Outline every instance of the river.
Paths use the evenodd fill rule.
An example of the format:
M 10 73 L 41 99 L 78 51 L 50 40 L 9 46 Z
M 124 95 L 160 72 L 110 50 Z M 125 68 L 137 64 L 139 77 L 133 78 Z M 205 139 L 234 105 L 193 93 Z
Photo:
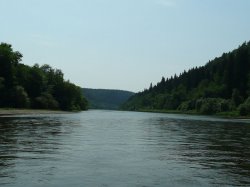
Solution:
M 63 114 L 25 115 L 0 117 L 0 186 L 9 187 L 44 187 L 94 186 L 113 187 L 123 186 L 138 187 L 167 186 L 171 187 L 178 186 L 250 186 L 250 120 L 233 120 L 202 116 L 130 112 L 91 110 L 87 112 Z

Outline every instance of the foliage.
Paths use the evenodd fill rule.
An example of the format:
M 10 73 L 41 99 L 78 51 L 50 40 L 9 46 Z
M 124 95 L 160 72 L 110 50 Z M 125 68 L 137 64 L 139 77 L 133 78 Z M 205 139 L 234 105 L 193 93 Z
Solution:
M 240 115 L 245 116 L 249 116 L 250 114 L 250 97 L 248 97 L 248 99 L 238 107 L 238 108 Z
M 64 81 L 62 70 L 54 69 L 47 64 L 40 66 L 37 64 L 31 67 L 20 63 L 22 56 L 19 52 L 13 50 L 11 45 L 5 43 L 1 43 L 0 46 L 0 107 L 34 108 L 45 109 L 77 110 L 85 110 L 87 106 L 87 101 L 83 96 L 79 87 L 68 81 Z
M 15 86 L 12 91 L 12 97 L 13 107 L 20 108 L 28 108 L 30 105 L 30 100 L 27 93 L 23 87 L 21 86 Z
M 243 99 L 240 95 L 240 93 L 238 89 L 233 89 L 232 96 L 232 102 L 234 106 L 235 107 L 239 106 L 240 102 L 241 104 Z
M 244 42 L 239 48 L 227 53 L 225 53 L 220 57 L 216 58 L 205 65 L 200 67 L 196 67 L 182 73 L 179 76 L 175 75 L 168 78 L 162 78 L 160 82 L 155 85 L 150 84 L 149 88 L 132 96 L 127 102 L 122 105 L 122 108 L 126 110 L 146 110 L 150 109 L 155 110 L 178 110 L 185 111 L 194 110 L 199 113 L 208 114 L 212 114 L 220 112 L 229 112 L 237 109 L 237 108 L 245 114 L 250 115 L 247 111 L 247 105 L 245 102 L 249 96 L 250 92 L 250 42 Z
M 57 100 L 55 100 L 55 98 L 49 93 L 42 93 L 40 96 L 35 98 L 33 103 L 33 107 L 35 108 L 44 109 L 59 109 L 59 104 Z
M 228 100 L 223 99 L 219 98 L 203 98 L 205 99 L 200 99 L 196 101 L 196 105 L 195 107 L 196 111 L 202 114 L 215 114 L 217 113 L 229 111 L 230 107 L 230 101 Z

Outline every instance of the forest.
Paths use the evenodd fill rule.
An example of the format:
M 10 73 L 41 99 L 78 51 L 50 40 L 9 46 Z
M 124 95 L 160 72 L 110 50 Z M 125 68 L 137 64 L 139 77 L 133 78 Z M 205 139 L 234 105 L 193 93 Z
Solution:
M 30 66 L 20 63 L 23 57 L 21 53 L 17 51 L 13 51 L 12 45 L 5 43 L 1 43 L 0 46 L 0 108 L 21 108 L 44 109 L 62 110 L 69 111 L 74 111 L 85 110 L 87 107 L 87 102 L 82 93 L 81 88 L 77 86 L 69 81 L 64 80 L 64 76 L 61 70 L 53 68 L 46 64 L 41 66 L 37 64 Z
M 127 102 L 123 104 L 121 108 L 125 110 L 142 111 L 167 111 L 187 113 L 210 114 L 223 114 L 235 116 L 250 116 L 250 42 L 245 42 L 236 49 L 212 60 L 203 66 L 199 67 L 195 67 L 187 71 L 182 72 L 180 75 L 175 75 L 167 78 L 162 77 L 161 81 L 154 85 L 150 84 L 149 88 L 132 96 Z
M 90 110 L 91 109 L 102 109 L 115 110 L 119 109 L 120 105 L 127 101 L 134 93 L 132 92 L 120 90 L 102 89 L 97 89 L 83 88 L 83 94 L 88 101 Z

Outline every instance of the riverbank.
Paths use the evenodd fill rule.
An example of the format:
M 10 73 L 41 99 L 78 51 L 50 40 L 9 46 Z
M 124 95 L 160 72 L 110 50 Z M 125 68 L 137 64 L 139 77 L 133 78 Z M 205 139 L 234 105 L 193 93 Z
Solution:
M 0 117 L 3 116 L 21 115 L 31 115 L 48 114 L 66 114 L 71 112 L 56 110 L 49 110 L 33 109 L 15 109 L 11 108 L 9 109 L 1 108 L 0 111 Z
M 198 111 L 192 110 L 188 111 L 172 110 L 158 110 L 152 109 L 148 109 L 146 110 L 138 110 L 138 112 L 143 112 L 160 113 L 176 114 L 180 114 L 195 115 L 205 115 L 218 117 L 234 119 L 250 119 L 250 116 L 243 116 L 239 115 L 239 112 L 237 111 L 222 112 L 213 114 L 203 114 L 196 112 Z

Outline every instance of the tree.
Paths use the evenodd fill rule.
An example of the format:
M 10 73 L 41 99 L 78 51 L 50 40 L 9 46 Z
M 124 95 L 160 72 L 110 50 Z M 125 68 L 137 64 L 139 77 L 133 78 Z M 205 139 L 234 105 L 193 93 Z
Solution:
M 35 98 L 34 101 L 34 105 L 33 103 L 34 108 L 43 109 L 52 109 L 56 110 L 59 109 L 59 104 L 51 94 L 47 92 L 45 92 L 41 94 L 41 96 Z
M 243 100 L 241 96 L 240 97 L 240 93 L 238 89 L 233 89 L 232 96 L 232 102 L 235 107 L 238 107 L 239 105 L 242 101 Z
M 12 46 L 8 44 L 4 43 L 1 43 L 0 46 L 0 77 L 3 77 L 5 81 L 4 83 L 6 88 L 11 88 L 14 84 L 15 77 L 14 74 L 14 68 L 18 63 L 20 60 L 21 62 L 22 54 L 17 51 L 13 51 Z
M 30 69 L 29 74 L 28 83 L 27 87 L 27 91 L 30 97 L 33 99 L 39 96 L 45 91 L 46 91 L 46 81 L 45 76 L 41 69 L 40 69 L 38 64 L 36 64 Z
M 27 93 L 26 92 L 22 86 L 18 86 L 14 87 L 14 88 L 12 92 L 12 101 L 13 105 L 12 106 L 16 108 L 29 108 L 30 104 L 30 100 Z
M 208 114 L 231 110 L 236 110 L 237 107 L 246 100 L 250 93 L 250 42 L 244 43 L 238 48 L 228 53 L 223 53 L 221 57 L 218 57 L 210 61 L 202 67 L 195 67 L 183 72 L 179 76 L 175 75 L 168 78 L 163 78 L 151 89 L 136 94 L 122 106 L 126 109 L 133 109 L 140 110 L 154 108 L 156 107 L 161 110 L 177 109 L 184 110 L 191 110 L 196 109 L 196 111 Z M 245 105 L 241 107 L 244 110 Z
M 30 107 L 35 108 L 54 109 L 71 110 L 81 110 L 86 109 L 87 103 L 83 97 L 80 88 L 73 84 L 68 81 L 64 81 L 62 70 L 54 69 L 50 66 L 46 64 L 41 66 L 37 64 L 31 67 L 20 63 L 23 54 L 13 50 L 11 45 L 5 43 L 1 43 L 0 46 L 0 107 L 9 107 L 26 108 Z

